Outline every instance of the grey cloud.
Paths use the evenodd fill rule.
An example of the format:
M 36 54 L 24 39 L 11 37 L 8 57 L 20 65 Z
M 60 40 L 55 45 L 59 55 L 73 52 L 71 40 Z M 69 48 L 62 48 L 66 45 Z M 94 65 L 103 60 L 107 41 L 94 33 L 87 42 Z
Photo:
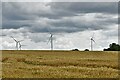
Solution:
M 37 22 L 33 22 L 29 21 L 31 22 L 28 21 L 26 25 L 26 22 L 17 22 L 13 25 L 11 26 L 10 27 L 8 23 L 8 28 L 15 28 L 17 25 L 17 28 L 23 27 L 24 28 L 28 29 L 30 32 L 35 32 L 33 33 L 38 32 L 44 33 L 47 32 L 56 32 L 54 33 L 63 32 L 71 33 L 74 32 L 83 31 L 87 29 L 96 30 L 103 29 L 107 30 L 109 29 L 109 25 L 113 24 L 117 24 L 117 19 L 115 18 L 107 18 L 101 19 L 103 18 L 97 18 L 97 21 L 95 17 L 94 20 L 95 21 L 90 21 L 90 22 L 85 19 L 81 19 L 77 17 L 81 17 L 79 16 L 76 17 L 78 18 L 71 19 L 74 17 L 69 18 L 68 16 L 68 19 L 63 19 L 53 20 L 49 19 L 45 21 L 45 25 L 44 22 L 44 21 Z M 19 27 L 18 26 L 19 24 Z
M 112 24 L 117 24 L 117 19 L 115 18 L 111 18 L 111 16 L 107 16 L 109 13 L 109 15 L 113 15 L 117 13 L 117 3 L 113 2 L 106 2 L 102 3 L 94 2 L 85 2 L 87 3 L 79 2 L 58 2 L 60 3 L 55 2 L 46 4 L 38 3 L 12 3 L 8 3 L 4 2 L 2 6 L 3 6 L 3 23 L 2 28 L 5 29 L 18 29 L 22 27 L 28 29 L 28 31 L 33 32 L 40 32 L 42 33 L 50 31 L 51 32 L 65 32 L 69 33 L 74 32 L 83 31 L 87 29 L 97 30 L 102 29 L 110 29 L 106 26 L 108 26 Z M 86 14 L 90 14 L 89 13 L 101 13 L 104 15 L 99 15 L 94 17 L 94 21 L 88 21 L 82 17 Z M 63 19 L 67 17 L 69 19 Z M 76 18 L 73 17 L 78 17 Z M 89 19 L 89 16 L 88 17 Z M 44 19 L 45 18 L 47 19 Z
M 35 18 L 35 14 L 36 15 L 40 17 L 56 18 L 60 18 L 66 16 L 72 16 L 82 13 L 117 13 L 118 11 L 118 3 L 114 2 L 84 2 L 86 3 L 82 2 L 54 2 L 50 3 L 40 6 L 40 5 L 44 3 L 33 3 L 35 2 L 31 3 L 24 2 L 22 3 L 18 2 L 17 4 L 17 2 L 11 3 L 13 2 L 8 3 L 4 2 L 2 6 L 3 10 L 2 13 L 3 11 L 3 16 L 7 18 L 7 19 L 20 20 L 32 19 Z M 35 6 L 38 5 L 37 7 Z M 43 9 L 44 7 L 44 11 Z M 39 9 L 36 9 L 37 8 Z
M 118 3 L 116 2 L 58 2 L 60 3 L 56 2 L 55 2 L 51 3 L 51 5 L 52 9 L 58 11 L 59 13 L 59 10 L 63 11 L 64 10 L 72 12 L 83 13 L 116 13 L 117 15 L 118 9 Z
M 50 24 L 54 26 L 55 27 L 57 27 L 55 28 L 61 30 L 59 29 L 64 29 L 60 31 L 64 31 L 65 30 L 67 32 L 72 32 L 83 31 L 89 29 L 97 30 L 101 29 L 105 29 L 106 30 L 107 29 L 108 31 L 109 27 L 106 27 L 112 24 L 117 24 L 117 18 L 105 17 L 107 18 L 99 18 L 95 17 L 94 20 L 95 21 L 87 21 L 86 19 L 82 19 L 85 17 L 79 16 L 74 17 L 76 18 L 73 17 L 69 18 L 68 16 L 68 19 L 63 19 L 56 21 L 55 21 Z
M 47 43 L 47 36 L 46 35 L 48 35 L 48 34 L 42 34 L 42 33 L 28 33 L 27 35 L 29 36 L 28 38 L 37 43 L 39 42 L 46 42 Z M 46 37 L 45 37 L 46 36 Z
M 3 2 L 2 5 L 2 11 L 3 21 L 5 17 L 6 19 L 11 20 L 21 20 L 22 19 L 23 21 L 25 17 L 24 17 L 22 12 L 20 10 L 20 6 L 15 5 L 15 3 L 13 3 Z
M 2 25 L 2 29 L 17 29 L 23 26 L 29 26 L 29 23 L 19 22 L 14 21 L 16 22 L 13 21 L 4 21 L 3 19 Z
M 2 11 L 3 9 L 2 14 L 3 12 L 3 17 L 4 17 L 9 20 L 28 20 L 32 19 L 32 20 L 39 16 L 39 15 L 43 16 L 43 17 L 51 14 L 51 11 L 50 11 L 48 6 L 46 4 L 42 3 L 27 2 L 10 2 L 6 3 L 8 2 L 3 2 L 2 7 Z
M 75 16 L 79 14 L 94 13 L 99 13 L 114 14 L 118 14 L 118 3 L 116 2 L 52 2 L 47 5 L 50 5 L 51 9 L 51 11 L 54 13 L 50 14 L 39 14 L 39 17 L 41 17 L 41 16 L 50 18 L 55 19 L 67 16 Z

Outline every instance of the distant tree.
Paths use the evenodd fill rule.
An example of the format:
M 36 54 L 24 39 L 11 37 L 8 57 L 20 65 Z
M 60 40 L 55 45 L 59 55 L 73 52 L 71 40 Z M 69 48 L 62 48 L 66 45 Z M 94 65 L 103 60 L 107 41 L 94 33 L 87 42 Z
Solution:
M 84 51 L 89 51 L 89 49 L 85 49 Z
M 109 47 L 108 49 L 104 49 L 104 51 L 111 51 Z
M 104 49 L 104 51 L 120 51 L 120 45 L 115 43 L 111 43 L 113 44 L 110 44 L 108 49 Z
M 78 49 L 74 49 L 71 51 L 80 51 Z

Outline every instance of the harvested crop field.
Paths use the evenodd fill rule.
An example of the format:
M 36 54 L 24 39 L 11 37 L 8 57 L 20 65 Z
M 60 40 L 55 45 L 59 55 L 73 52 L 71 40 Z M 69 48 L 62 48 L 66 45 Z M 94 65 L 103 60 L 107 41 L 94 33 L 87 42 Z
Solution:
M 118 52 L 112 52 L 114 51 L 109 52 L 97 51 L 52 51 L 42 50 L 44 51 L 36 50 L 21 50 L 17 51 L 13 50 L 3 50 L 2 53 L 2 77 L 5 78 L 117 78 L 118 76 Z

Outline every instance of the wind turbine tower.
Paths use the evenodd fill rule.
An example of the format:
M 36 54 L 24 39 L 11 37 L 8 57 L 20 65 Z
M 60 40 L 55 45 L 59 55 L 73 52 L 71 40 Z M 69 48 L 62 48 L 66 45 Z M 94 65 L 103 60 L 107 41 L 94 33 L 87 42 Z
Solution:
M 95 39 L 94 41 L 93 37 L 89 40 L 91 40 L 91 51 L 93 51 L 93 41 L 95 44 Z
M 50 37 L 48 42 L 48 44 L 50 40 L 51 43 L 51 50 L 53 50 L 53 35 L 54 34 L 50 33 Z

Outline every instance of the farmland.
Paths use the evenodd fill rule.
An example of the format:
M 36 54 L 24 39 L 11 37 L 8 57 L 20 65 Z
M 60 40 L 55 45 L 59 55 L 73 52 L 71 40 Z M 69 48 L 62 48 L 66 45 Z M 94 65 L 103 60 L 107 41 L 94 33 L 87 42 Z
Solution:
M 95 51 L 74 51 L 49 51 L 42 50 L 44 51 L 36 50 L 23 50 L 19 51 L 11 50 L 3 50 L 2 53 L 2 77 L 5 78 L 114 78 L 118 77 L 118 52 L 112 52 Z

